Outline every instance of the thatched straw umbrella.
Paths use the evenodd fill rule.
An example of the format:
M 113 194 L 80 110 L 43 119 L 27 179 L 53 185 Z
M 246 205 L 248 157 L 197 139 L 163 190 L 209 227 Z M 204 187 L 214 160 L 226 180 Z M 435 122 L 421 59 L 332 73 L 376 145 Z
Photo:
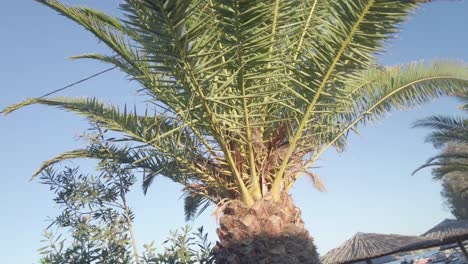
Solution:
M 442 245 L 453 243 L 457 243 L 460 248 L 468 261 L 468 254 L 466 249 L 463 244 L 463 241 L 468 239 L 468 220 L 456 220 L 446 219 L 423 234 L 422 236 L 435 240 L 439 241 L 439 244 Z
M 416 236 L 393 235 L 369 233 L 358 233 L 338 247 L 330 251 L 322 257 L 322 262 L 325 264 L 344 264 L 364 261 L 368 264 L 372 263 L 371 259 L 408 250 L 401 250 L 408 245 L 419 246 L 425 246 L 429 244 L 433 245 L 433 241 L 427 238 Z

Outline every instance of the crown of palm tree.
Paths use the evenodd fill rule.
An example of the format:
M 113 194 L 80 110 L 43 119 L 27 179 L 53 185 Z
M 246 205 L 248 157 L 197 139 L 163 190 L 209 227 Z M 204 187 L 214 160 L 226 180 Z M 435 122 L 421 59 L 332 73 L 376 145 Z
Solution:
M 375 56 L 383 50 L 385 42 L 398 31 L 398 27 L 417 7 L 421 1 L 369 0 L 344 1 L 340 0 L 291 0 L 287 1 L 231 0 L 126 0 L 121 7 L 126 17 L 121 20 L 89 8 L 67 6 L 55 0 L 38 0 L 89 30 L 113 51 L 112 55 L 88 54 L 73 57 L 77 59 L 93 59 L 115 65 L 141 85 L 142 91 L 151 97 L 155 113 L 140 115 L 136 112 L 105 105 L 94 98 L 82 99 L 31 99 L 4 109 L 5 114 L 30 104 L 41 104 L 54 106 L 86 116 L 89 120 L 126 135 L 123 139 L 139 143 L 140 149 L 121 149 L 122 162 L 128 162 L 146 170 L 144 185 L 148 186 L 156 175 L 163 175 L 185 185 L 188 193 L 188 204 L 197 205 L 204 201 L 239 198 L 248 205 L 270 192 L 279 200 L 281 192 L 288 191 L 300 175 L 310 174 L 320 187 L 319 177 L 307 170 L 330 146 L 340 150 L 344 147 L 348 133 L 356 130 L 357 125 L 378 119 L 393 109 L 405 109 L 443 95 L 464 89 L 468 86 L 468 68 L 462 63 L 445 61 L 412 63 L 394 67 L 381 67 L 376 62 Z M 101 157 L 99 151 L 86 149 L 68 152 L 45 163 L 42 169 L 63 159 L 83 157 Z

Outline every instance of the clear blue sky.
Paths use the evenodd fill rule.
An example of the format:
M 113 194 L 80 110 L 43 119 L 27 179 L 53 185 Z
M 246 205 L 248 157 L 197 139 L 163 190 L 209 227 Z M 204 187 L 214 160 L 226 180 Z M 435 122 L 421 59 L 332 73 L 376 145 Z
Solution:
M 361 137 L 351 136 L 349 150 L 340 156 L 331 151 L 321 159 L 317 172 L 323 177 L 328 189 L 327 193 L 317 193 L 309 180 L 300 180 L 293 190 L 293 196 L 303 211 L 303 217 L 321 254 L 336 246 L 358 231 L 386 233 L 419 234 L 451 215 L 444 209 L 440 195 L 440 183 L 432 181 L 429 169 L 411 177 L 412 170 L 437 151 L 422 141 L 427 131 L 409 128 L 414 120 L 434 113 L 455 114 L 457 103 L 451 99 L 445 98 L 419 108 L 405 112 L 395 112 L 381 123 L 361 129 Z M 73 139 L 88 127 L 82 118 L 50 108 L 33 106 L 6 117 L 0 117 L 0 160 L 1 174 L 0 199 L 2 203 L 0 222 L 0 254 L 2 263 L 33 263 L 37 262 L 42 229 L 48 225 L 47 216 L 55 216 L 58 209 L 54 206 L 47 188 L 35 182 L 28 182 L 31 173 L 46 159 L 81 145 Z M 0 108 L 30 97 L 38 96 L 108 67 L 94 62 L 66 60 L 68 56 L 89 52 L 105 51 L 104 47 L 88 33 L 54 12 L 30 0 L 18 0 L 2 2 L 0 21 L 0 90 Z M 403 30 L 389 46 L 388 52 L 380 56 L 383 64 L 396 64 L 426 58 L 454 58 L 468 61 L 468 3 L 464 1 L 441 1 L 425 5 L 408 23 L 403 25 Z M 184 225 L 180 187 L 164 179 L 158 179 L 145 198 L 137 185 L 131 196 L 131 203 L 136 213 L 136 233 L 139 244 L 155 240 L 160 243 L 170 230 Z M 118 103 L 141 103 L 144 99 L 135 93 L 136 84 L 129 84 L 122 73 L 115 71 L 67 90 L 59 95 L 76 96 L 93 95 L 107 101 Z M 69 1 L 69 3 L 89 5 L 116 15 L 120 12 L 115 7 L 119 1 Z M 216 224 L 210 209 L 193 224 L 205 225 L 214 240 Z

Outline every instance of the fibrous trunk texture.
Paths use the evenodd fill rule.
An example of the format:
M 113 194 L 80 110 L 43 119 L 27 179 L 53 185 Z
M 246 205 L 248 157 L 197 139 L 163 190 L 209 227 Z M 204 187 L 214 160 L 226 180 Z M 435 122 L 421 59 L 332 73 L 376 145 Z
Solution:
M 214 251 L 216 256 L 216 260 L 218 264 L 255 264 L 286 264 L 305 263 L 316 264 L 320 263 L 313 241 L 305 227 L 301 217 L 301 211 L 295 206 L 291 197 L 287 194 L 283 194 L 280 202 L 274 202 L 271 196 L 267 196 L 260 200 L 256 201 L 250 209 L 240 201 L 231 201 L 220 207 L 221 214 L 219 219 L 220 227 L 216 230 L 220 240 L 217 244 Z

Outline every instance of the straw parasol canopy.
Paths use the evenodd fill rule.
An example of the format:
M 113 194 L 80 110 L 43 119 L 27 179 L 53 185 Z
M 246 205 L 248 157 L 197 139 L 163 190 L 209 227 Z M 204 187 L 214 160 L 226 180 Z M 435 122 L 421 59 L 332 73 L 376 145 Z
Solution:
M 453 243 L 461 240 L 462 241 L 468 239 L 468 220 L 458 220 L 446 219 L 423 234 L 421 235 L 428 238 L 439 240 L 447 243 Z
M 322 257 L 322 262 L 325 264 L 340 264 L 351 263 L 361 261 L 365 261 L 368 263 L 372 263 L 370 259 L 405 251 L 401 249 L 408 245 L 426 245 L 434 242 L 430 239 L 417 236 L 408 236 L 389 234 L 363 233 L 356 233 L 353 237 L 346 241 L 338 247 L 330 251 Z
M 446 219 L 423 234 L 422 236 L 435 240 L 439 241 L 441 245 L 453 243 L 457 243 L 460 248 L 463 252 L 468 261 L 468 255 L 467 251 L 462 242 L 468 239 L 468 220 L 458 220 Z

